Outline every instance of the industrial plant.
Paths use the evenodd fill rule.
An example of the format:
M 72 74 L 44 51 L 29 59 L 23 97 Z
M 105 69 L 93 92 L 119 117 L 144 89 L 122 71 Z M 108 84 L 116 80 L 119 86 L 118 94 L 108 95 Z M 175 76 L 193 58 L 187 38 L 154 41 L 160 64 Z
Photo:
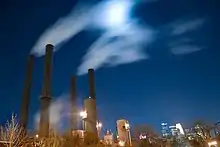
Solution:
M 77 91 L 76 80 L 77 80 L 76 76 L 71 76 L 71 89 L 71 93 L 69 101 L 71 106 L 70 113 L 71 114 L 70 121 L 71 126 L 70 127 L 72 135 L 77 135 L 81 138 L 84 138 L 86 134 L 91 134 L 96 137 L 100 139 L 99 133 L 102 126 L 101 122 L 98 121 L 97 116 L 96 99 L 95 80 L 95 76 L 94 69 L 88 69 L 88 89 L 89 93 L 88 97 L 84 101 L 84 111 L 80 112 L 77 107 Z M 36 132 L 37 137 L 42 138 L 46 138 L 49 136 L 50 128 L 49 110 L 50 104 L 53 99 L 51 91 L 52 69 L 54 46 L 51 44 L 47 44 L 45 50 L 46 53 L 44 59 L 44 68 L 42 85 L 42 89 L 40 99 L 41 104 L 40 115 L 39 128 Z M 22 96 L 22 100 L 19 120 L 21 125 L 23 129 L 27 131 L 29 110 L 30 94 L 32 82 L 32 76 L 34 67 L 34 56 L 30 55 L 28 58 L 26 76 L 23 89 Z M 128 121 L 124 119 L 121 119 L 116 122 L 117 128 L 117 139 L 122 147 L 126 144 L 131 145 L 131 137 L 129 125 Z M 114 139 L 113 134 L 108 131 L 103 139 L 110 144 L 114 144 Z M 82 117 L 83 121 L 83 130 L 79 130 L 77 126 L 79 122 L 78 117 L 77 113 Z
M 99 136 L 102 128 L 102 123 L 98 120 L 96 104 L 95 74 L 94 69 L 88 69 L 88 89 L 89 93 L 88 97 L 84 99 L 84 111 L 79 111 L 77 104 L 77 86 L 76 84 L 77 78 L 75 75 L 70 78 L 70 96 L 69 100 L 70 106 L 70 114 L 71 114 L 69 119 L 70 125 L 68 132 L 70 137 L 74 138 L 78 137 L 81 141 L 86 142 L 89 136 L 94 139 L 91 142 L 101 143 L 105 145 L 128 146 L 145 146 L 149 145 L 154 146 L 174 146 L 169 144 L 170 142 L 174 143 L 183 143 L 187 140 L 196 140 L 201 143 L 200 137 L 204 139 L 207 144 L 212 147 L 217 146 L 217 142 L 212 139 L 217 137 L 220 131 L 216 131 L 216 124 L 214 128 L 215 133 L 213 137 L 210 134 L 211 129 L 207 129 L 206 127 L 202 126 L 197 126 L 192 129 L 187 129 L 183 127 L 180 122 L 175 125 L 169 125 L 165 122 L 161 123 L 162 133 L 161 135 L 156 135 L 156 134 L 143 129 L 140 130 L 136 135 L 137 136 L 132 135 L 131 129 L 128 120 L 124 119 L 120 119 L 115 122 L 116 126 L 116 133 L 112 133 L 109 129 L 103 137 Z M 40 113 L 39 129 L 35 131 L 34 137 L 38 139 L 42 139 L 49 138 L 52 127 L 50 125 L 50 116 L 49 110 L 51 102 L 53 99 L 53 95 L 51 91 L 52 75 L 52 69 L 54 46 L 51 44 L 47 44 L 45 49 L 44 66 L 43 74 L 42 89 L 40 97 L 41 106 Z M 32 76 L 34 67 L 34 56 L 30 55 L 28 58 L 26 76 L 22 93 L 22 100 L 19 119 L 19 123 L 22 129 L 28 135 L 27 131 L 30 100 L 30 93 L 32 85 Z M 83 129 L 79 129 L 78 126 L 79 122 L 83 122 Z M 186 147 L 190 145 L 185 144 Z M 79 121 L 79 116 L 81 118 Z M 2 140 L 0 140 L 1 145 Z

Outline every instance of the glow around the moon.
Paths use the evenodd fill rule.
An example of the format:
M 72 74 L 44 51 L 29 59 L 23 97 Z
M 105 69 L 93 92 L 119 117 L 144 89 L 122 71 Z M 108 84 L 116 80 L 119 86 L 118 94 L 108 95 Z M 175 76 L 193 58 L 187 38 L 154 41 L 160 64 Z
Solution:
M 113 29 L 121 27 L 126 24 L 129 20 L 130 19 L 129 17 L 131 9 L 133 5 L 133 1 L 129 0 L 110 0 L 106 1 L 99 6 L 96 12 L 95 19 L 95 21 L 96 25 L 109 29 Z

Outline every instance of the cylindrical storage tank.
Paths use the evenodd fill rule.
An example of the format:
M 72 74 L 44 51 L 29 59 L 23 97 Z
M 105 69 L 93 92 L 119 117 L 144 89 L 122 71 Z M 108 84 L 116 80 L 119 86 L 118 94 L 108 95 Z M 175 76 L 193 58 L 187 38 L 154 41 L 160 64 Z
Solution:
M 97 134 L 97 130 L 96 126 L 97 120 L 96 103 L 96 100 L 92 98 L 88 98 L 84 100 L 84 108 L 87 113 L 87 118 L 85 118 L 84 123 L 85 127 L 85 131 L 88 132 L 92 133 Z
M 121 120 L 117 120 L 117 129 L 118 137 L 119 141 L 127 142 L 128 141 L 129 133 L 129 132 L 126 128 L 127 120 L 123 119 L 119 119 Z

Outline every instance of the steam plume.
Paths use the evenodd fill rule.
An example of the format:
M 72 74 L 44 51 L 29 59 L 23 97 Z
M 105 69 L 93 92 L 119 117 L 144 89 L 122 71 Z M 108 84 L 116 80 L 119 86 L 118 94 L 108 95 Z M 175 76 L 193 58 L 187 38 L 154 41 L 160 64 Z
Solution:
M 56 46 L 55 51 L 57 51 L 61 45 L 66 42 L 85 28 L 89 22 L 88 16 L 89 14 L 87 10 L 87 6 L 77 5 L 79 6 L 75 7 L 73 11 L 68 15 L 59 19 L 58 20 L 55 24 L 47 29 L 39 38 L 39 39 L 34 46 L 31 51 L 31 53 L 38 57 L 42 56 L 46 53 L 45 52 L 44 46 L 49 43 L 54 44 L 52 45 Z
M 151 29 L 146 27 L 142 27 L 139 25 L 135 23 L 131 23 L 126 26 L 118 30 L 112 31 L 106 33 L 97 40 L 89 49 L 87 53 L 83 58 L 81 65 L 78 68 L 77 74 L 79 75 L 86 74 L 88 68 L 92 68 L 97 69 L 101 67 L 108 66 L 116 66 L 122 64 L 126 64 L 148 58 L 148 56 L 145 52 L 144 50 L 144 46 L 152 42 L 154 38 L 154 31 Z M 113 40 L 115 36 L 117 39 Z
M 92 5 L 78 4 L 67 16 L 59 18 L 55 23 L 55 24 L 51 26 L 47 29 L 43 33 L 39 38 L 33 47 L 31 51 L 31 54 L 33 54 L 38 57 L 43 56 L 45 53 L 44 46 L 47 44 L 52 44 L 56 47 L 55 50 L 56 51 L 66 42 L 68 41 L 84 29 L 88 27 L 88 25 L 92 26 L 91 25 L 97 26 L 100 24 L 93 24 L 95 21 L 94 20 L 106 19 L 106 15 L 104 19 L 101 14 L 105 7 L 103 7 L 107 4 L 106 0 L 105 2 L 102 2 L 97 5 Z M 138 3 L 146 0 L 138 0 L 140 1 L 132 0 L 125 0 L 131 2 Z M 148 0 L 150 2 L 155 0 Z
M 61 130 L 64 126 L 65 124 L 69 122 L 70 116 L 66 114 L 69 114 L 70 110 L 69 108 L 70 108 L 68 101 L 69 95 L 65 94 L 62 95 L 55 99 L 57 100 L 52 102 L 49 109 L 50 117 L 50 127 L 56 129 Z M 39 111 L 35 114 L 34 119 L 35 123 L 35 127 L 38 128 L 40 117 L 40 111 Z

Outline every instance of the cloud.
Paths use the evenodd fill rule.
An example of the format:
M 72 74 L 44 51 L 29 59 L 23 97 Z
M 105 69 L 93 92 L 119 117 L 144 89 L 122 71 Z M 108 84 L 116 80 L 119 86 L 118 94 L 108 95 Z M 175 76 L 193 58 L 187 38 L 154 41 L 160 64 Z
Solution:
M 81 75 L 86 73 L 88 68 L 92 68 L 97 69 L 101 67 L 116 66 L 122 64 L 126 64 L 149 58 L 148 57 L 144 50 L 145 46 L 152 42 L 154 39 L 154 33 L 155 33 L 152 29 L 145 27 L 143 27 L 135 23 L 131 23 L 129 24 L 128 24 L 124 27 L 118 30 L 112 31 L 106 33 L 102 36 L 93 44 L 91 46 L 85 56 L 83 57 L 81 65 L 78 67 L 77 74 Z M 113 38 L 116 37 L 116 39 Z
M 191 31 L 195 30 L 202 26 L 204 24 L 205 20 L 200 18 L 200 19 L 189 20 L 187 21 L 183 20 L 176 22 L 171 25 L 172 29 L 172 30 L 171 34 L 174 35 L 180 35 L 185 33 Z
M 31 53 L 37 56 L 38 57 L 43 56 L 45 53 L 45 48 L 44 48 L 46 44 L 51 43 L 55 46 L 56 46 L 56 51 L 58 50 L 61 45 L 69 40 L 74 36 L 76 35 L 81 31 L 88 25 L 90 20 L 88 19 L 90 14 L 88 10 L 88 6 L 77 5 L 70 14 L 57 20 L 57 22 L 46 30 L 39 38 L 37 42 L 36 42 L 31 51 Z
M 70 108 L 68 100 L 69 96 L 70 95 L 64 94 L 58 97 L 53 101 L 52 102 L 49 109 L 50 123 L 51 128 L 54 128 L 58 130 L 62 130 L 60 129 L 66 126 L 64 126 L 69 120 L 69 115 L 68 115 L 70 111 L 69 108 Z M 35 126 L 36 130 L 39 126 L 40 116 L 40 111 L 38 111 L 35 115 L 34 118 Z
M 188 54 L 199 51 L 205 48 L 194 45 L 184 44 L 182 45 L 173 46 L 171 49 L 172 54 L 177 55 L 183 55 Z

